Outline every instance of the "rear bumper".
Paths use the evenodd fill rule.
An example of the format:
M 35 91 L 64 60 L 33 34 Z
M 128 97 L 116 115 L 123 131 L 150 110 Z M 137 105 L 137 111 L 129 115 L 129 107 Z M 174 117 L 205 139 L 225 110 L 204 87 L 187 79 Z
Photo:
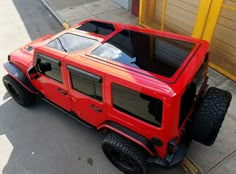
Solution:
M 160 158 L 161 157 L 156 157 L 150 156 L 147 160 L 146 162 L 152 164 L 153 164 L 166 168 L 172 168 L 181 164 L 185 157 L 189 148 L 189 146 L 191 142 L 191 140 L 183 140 L 178 146 L 178 148 L 176 152 L 172 154 L 166 155 L 168 156 L 164 159 Z

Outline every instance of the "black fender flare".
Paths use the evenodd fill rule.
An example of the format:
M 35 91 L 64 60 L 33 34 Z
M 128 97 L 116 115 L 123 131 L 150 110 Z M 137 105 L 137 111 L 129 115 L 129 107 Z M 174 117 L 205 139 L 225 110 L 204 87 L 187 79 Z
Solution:
M 96 129 L 100 130 L 107 129 L 115 132 L 123 136 L 128 139 L 137 144 L 143 148 L 152 156 L 156 155 L 156 151 L 152 143 L 145 137 L 123 126 L 117 123 L 110 121 L 105 121 L 104 123 L 97 127 L 99 128 Z
M 8 73 L 10 75 L 23 86 L 30 92 L 33 93 L 37 94 L 38 92 L 34 87 L 26 75 L 15 65 L 10 62 L 7 62 L 3 64 L 3 66 Z

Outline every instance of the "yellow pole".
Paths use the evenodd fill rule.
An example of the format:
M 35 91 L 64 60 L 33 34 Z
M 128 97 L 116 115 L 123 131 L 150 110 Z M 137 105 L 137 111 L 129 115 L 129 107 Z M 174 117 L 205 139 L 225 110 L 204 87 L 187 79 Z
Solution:
M 202 34 L 203 34 L 206 23 L 207 22 L 207 18 L 209 11 L 211 3 L 212 0 L 200 0 L 199 6 L 197 14 L 195 21 L 195 23 L 193 31 L 192 36 L 198 38 L 202 38 Z
M 166 14 L 167 0 L 164 0 L 163 5 L 163 9 L 162 18 L 161 27 L 161 31 L 163 31 L 164 27 Z
M 144 2 L 146 1 L 140 0 L 139 9 L 139 24 L 143 24 L 142 20 L 143 22 L 144 13 L 145 15 L 144 6 Z
M 192 35 L 194 37 L 200 38 L 208 41 L 209 42 L 210 42 L 214 33 L 215 29 L 223 4 L 224 0 L 200 0 L 200 3 L 193 32 Z
M 145 3 L 149 4 L 148 5 L 148 12 L 149 10 L 148 18 L 148 22 L 151 23 L 152 23 L 155 15 L 155 10 L 156 6 L 155 8 L 156 2 L 156 0 L 151 0 Z
M 208 16 L 207 21 L 202 37 L 202 39 L 206 40 L 210 42 L 211 42 L 211 40 L 214 34 L 215 29 L 218 19 L 220 15 L 221 10 L 223 5 L 224 0 L 212 0 L 211 7 L 210 5 L 210 10 Z
M 231 75 L 228 71 L 227 73 L 227 70 L 224 69 L 210 62 L 209 61 L 209 66 L 221 73 L 226 76 L 230 78 L 234 81 L 236 81 L 236 76 L 232 74 Z
M 151 0 L 145 1 L 147 0 L 140 0 L 139 11 L 139 24 L 146 27 L 151 27 L 152 25 L 153 20 L 155 13 L 155 6 L 156 0 Z

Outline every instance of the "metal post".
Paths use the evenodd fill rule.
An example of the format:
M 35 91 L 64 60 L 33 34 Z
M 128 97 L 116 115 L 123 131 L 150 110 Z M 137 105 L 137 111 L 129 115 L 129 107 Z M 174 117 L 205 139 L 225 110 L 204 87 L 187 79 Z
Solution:
M 161 31 L 163 31 L 165 23 L 166 12 L 167 4 L 167 0 L 164 0 L 163 5 L 163 9 L 162 18 L 161 27 Z

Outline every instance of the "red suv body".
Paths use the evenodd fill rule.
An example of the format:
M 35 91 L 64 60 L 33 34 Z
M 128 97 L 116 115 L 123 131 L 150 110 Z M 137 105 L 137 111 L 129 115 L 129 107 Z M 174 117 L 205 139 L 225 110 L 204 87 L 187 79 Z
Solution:
M 137 161 L 133 165 L 126 161 L 122 163 L 121 156 L 124 152 L 115 145 L 111 140 L 131 143 L 126 148 L 133 147 L 143 152 L 138 155 L 146 162 L 152 162 L 167 167 L 171 167 L 181 162 L 187 151 L 187 147 L 193 136 L 191 127 L 197 127 L 189 123 L 198 108 L 207 89 L 207 69 L 209 44 L 205 41 L 181 35 L 123 24 L 99 20 L 86 20 L 58 34 L 44 36 L 11 53 L 8 62 L 3 65 L 9 74 L 3 80 L 6 87 L 15 100 L 24 107 L 31 104 L 35 95 L 37 95 L 83 122 L 109 135 L 103 142 L 103 149 L 108 158 L 121 170 L 128 173 L 145 173 L 142 164 L 130 154 L 126 154 L 123 158 Z M 226 103 L 225 115 L 231 99 L 229 94 L 224 91 L 224 96 L 228 95 Z M 20 85 L 22 90 L 16 91 Z M 117 160 L 110 157 L 115 155 Z M 138 170 L 134 165 L 139 166 Z

